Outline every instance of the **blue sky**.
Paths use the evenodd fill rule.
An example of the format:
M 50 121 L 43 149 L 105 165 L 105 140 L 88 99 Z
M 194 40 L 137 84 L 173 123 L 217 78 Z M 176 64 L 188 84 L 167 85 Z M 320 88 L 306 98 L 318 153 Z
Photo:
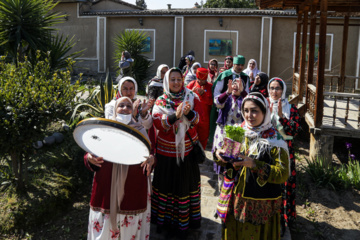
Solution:
M 172 8 L 191 8 L 194 6 L 195 2 L 198 2 L 200 5 L 201 0 L 145 0 L 148 9 L 167 9 L 167 4 L 172 4 Z M 125 1 L 135 5 L 136 1 L 136 0 L 125 0 Z M 204 4 L 206 1 L 207 0 L 203 0 Z

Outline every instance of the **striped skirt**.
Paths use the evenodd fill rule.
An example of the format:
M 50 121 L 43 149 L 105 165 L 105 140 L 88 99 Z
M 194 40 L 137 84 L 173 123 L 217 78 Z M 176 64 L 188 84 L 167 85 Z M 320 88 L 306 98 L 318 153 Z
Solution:
M 184 161 L 180 161 L 180 166 L 177 165 L 176 158 L 159 155 L 157 155 L 157 164 L 154 171 L 153 186 L 153 192 L 151 204 L 151 221 L 160 227 L 164 227 L 173 230 L 185 231 L 189 228 L 199 228 L 201 223 L 200 200 L 200 174 L 199 167 L 191 153 L 185 157 Z

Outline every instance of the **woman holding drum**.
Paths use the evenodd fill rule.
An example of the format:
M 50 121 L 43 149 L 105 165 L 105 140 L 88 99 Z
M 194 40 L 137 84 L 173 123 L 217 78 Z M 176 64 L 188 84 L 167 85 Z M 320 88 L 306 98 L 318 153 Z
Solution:
M 104 161 L 102 157 L 96 157 L 87 152 L 84 158 L 85 165 L 90 170 L 94 172 L 94 177 L 90 205 L 90 210 L 88 228 L 88 239 L 134 239 L 138 240 L 149 239 L 150 229 L 150 200 L 151 182 L 149 177 L 154 163 L 154 155 L 144 158 L 145 161 L 140 164 L 130 165 L 118 164 Z M 134 121 L 132 117 L 133 107 L 131 99 L 127 97 L 121 97 L 115 102 L 112 120 L 120 122 L 138 130 L 143 136 L 147 137 L 147 133 L 142 125 Z M 118 143 L 114 143 L 114 147 L 122 142 Z

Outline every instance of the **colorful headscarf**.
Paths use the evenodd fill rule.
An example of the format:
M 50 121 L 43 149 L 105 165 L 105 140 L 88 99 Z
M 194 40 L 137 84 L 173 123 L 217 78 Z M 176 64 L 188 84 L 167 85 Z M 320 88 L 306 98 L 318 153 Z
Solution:
M 214 80 L 214 77 L 217 77 L 218 69 L 218 63 L 217 59 L 211 59 L 210 61 L 209 59 L 208 66 L 209 75 L 212 81 Z M 210 65 L 211 61 L 212 62 L 214 61 L 216 65 L 215 66 L 215 70 L 211 70 Z
M 249 148 L 251 154 L 256 156 L 262 151 L 270 151 L 272 147 L 279 147 L 284 149 L 287 153 L 288 157 L 289 157 L 288 147 L 287 143 L 283 140 L 282 136 L 276 130 L 272 131 L 273 134 L 267 138 L 262 138 L 262 133 L 274 127 L 271 122 L 271 114 L 268 101 L 266 99 L 261 93 L 249 93 L 244 99 L 242 103 L 242 114 L 245 122 L 244 126 L 245 132 L 245 136 L 249 138 L 251 142 Z M 261 125 L 254 127 L 250 126 L 247 121 L 244 114 L 243 109 L 244 104 L 246 103 L 248 99 L 253 99 L 265 107 L 266 111 L 263 122 Z M 289 171 L 290 174 L 290 168 Z
M 181 90 L 177 93 L 172 93 L 169 88 L 170 74 L 173 72 L 177 72 L 181 73 L 180 69 L 176 68 L 171 68 L 165 75 L 163 80 L 164 94 L 157 99 L 154 106 L 153 111 L 153 118 L 156 118 L 155 115 L 157 112 L 163 114 L 163 118 L 165 118 L 169 115 L 175 114 L 178 106 L 183 102 L 183 109 L 185 106 L 185 102 L 189 103 L 191 107 L 191 111 L 194 107 L 194 98 L 198 96 L 190 90 L 184 87 L 184 83 L 183 81 Z M 180 156 L 183 161 L 185 150 L 185 139 L 186 131 L 190 128 L 190 123 L 184 115 L 180 119 L 175 122 L 174 132 L 175 136 L 175 141 L 177 149 L 177 159 L 178 165 L 180 161 Z

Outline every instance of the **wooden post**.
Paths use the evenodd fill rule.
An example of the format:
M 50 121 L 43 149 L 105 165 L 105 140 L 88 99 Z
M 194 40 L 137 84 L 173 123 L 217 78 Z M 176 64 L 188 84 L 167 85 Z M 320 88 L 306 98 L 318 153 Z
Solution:
M 315 46 L 316 26 L 316 11 L 317 7 L 316 5 L 312 5 L 311 8 L 311 13 L 310 17 L 311 21 L 310 27 L 309 46 L 308 60 L 307 75 L 307 84 L 313 84 L 314 61 Z M 317 1 L 316 1 L 312 3 L 317 5 Z
M 316 95 L 315 102 L 315 106 L 314 123 L 316 128 L 321 127 L 322 123 L 323 114 L 324 98 L 323 94 L 324 90 L 323 85 L 324 87 L 324 81 L 325 61 L 326 41 L 327 19 L 327 0 L 321 0 L 320 7 L 320 15 L 319 46 L 318 61 L 317 76 Z
M 306 53 L 307 39 L 307 35 L 308 15 L 308 10 L 305 6 L 304 11 L 303 25 L 302 42 L 301 54 L 300 63 L 300 80 L 298 84 L 299 94 L 299 102 L 303 103 L 304 85 L 306 86 L 305 81 L 305 69 Z
M 297 32 L 296 37 L 295 54 L 293 76 L 292 95 L 297 96 L 299 93 L 296 89 L 295 85 L 297 84 L 297 80 L 295 78 L 295 73 L 298 73 L 299 71 L 299 58 L 300 40 L 301 34 L 302 16 L 302 12 L 299 12 L 297 8 L 298 15 L 297 22 Z M 299 97 L 298 98 L 299 100 Z
M 311 6 L 311 13 L 310 17 L 311 21 L 310 27 L 309 44 L 308 60 L 307 73 L 307 80 L 305 86 L 305 100 L 306 102 L 305 107 L 307 108 L 310 96 L 309 97 L 308 86 L 309 84 L 313 84 L 314 61 L 315 42 L 316 28 L 316 11 L 317 7 L 316 6 L 317 2 L 313 2 L 315 3 Z M 307 111 L 307 109 L 304 110 Z
M 311 133 L 310 136 L 310 151 L 309 156 L 310 154 L 310 159 L 313 161 L 317 160 L 318 156 L 320 158 L 324 158 L 326 164 L 331 164 L 332 160 L 333 148 L 334 140 L 334 136 L 317 133 Z
M 346 56 L 348 37 L 349 18 L 348 14 L 347 16 L 346 14 L 344 21 L 343 35 L 342 48 L 341 66 L 340 69 L 340 76 L 338 84 L 338 88 L 339 92 L 344 92 L 345 86 L 345 74 L 346 60 Z

